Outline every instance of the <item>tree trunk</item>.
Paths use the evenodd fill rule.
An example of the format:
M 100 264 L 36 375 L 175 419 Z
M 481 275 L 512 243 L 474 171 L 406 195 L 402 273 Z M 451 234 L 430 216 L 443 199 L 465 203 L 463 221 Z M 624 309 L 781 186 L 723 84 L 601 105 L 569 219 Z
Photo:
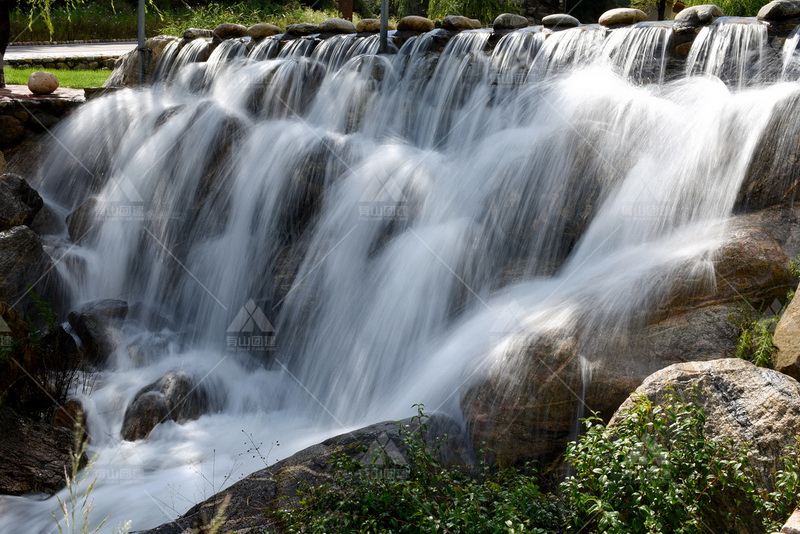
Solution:
M 339 0 L 339 8 L 341 15 L 343 19 L 352 21 L 353 15 L 353 0 Z
M 657 4 L 658 20 L 665 20 L 666 10 L 666 0 L 659 0 Z
M 5 88 L 4 67 L 4 57 L 10 37 L 10 12 L 12 8 L 12 0 L 0 0 L 0 88 Z

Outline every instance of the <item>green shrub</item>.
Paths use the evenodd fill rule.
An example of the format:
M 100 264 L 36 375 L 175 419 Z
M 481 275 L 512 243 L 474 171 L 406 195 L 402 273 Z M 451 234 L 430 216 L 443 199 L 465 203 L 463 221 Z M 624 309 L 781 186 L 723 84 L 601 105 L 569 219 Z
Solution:
M 432 18 L 443 18 L 444 16 L 456 14 L 478 19 L 487 24 L 492 22 L 496 16 L 504 12 L 515 13 L 520 13 L 522 5 L 520 1 L 516 0 L 491 0 L 487 1 L 473 0 L 430 0 L 428 7 L 428 16 Z

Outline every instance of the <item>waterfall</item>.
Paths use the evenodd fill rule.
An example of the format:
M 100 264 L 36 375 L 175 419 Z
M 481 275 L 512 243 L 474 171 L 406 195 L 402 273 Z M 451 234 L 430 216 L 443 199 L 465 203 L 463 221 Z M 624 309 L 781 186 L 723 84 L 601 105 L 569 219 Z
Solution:
M 38 188 L 47 202 L 66 214 L 84 206 L 92 214 L 90 230 L 74 244 L 64 232 L 47 240 L 66 259 L 56 265 L 76 307 L 96 299 L 117 298 L 151 311 L 157 326 L 131 320 L 90 395 L 84 397 L 98 479 L 93 495 L 97 518 L 112 516 L 104 532 L 130 518 L 136 531 L 163 523 L 265 464 L 250 444 L 281 442 L 265 463 L 285 457 L 328 436 L 382 420 L 407 416 L 414 402 L 458 417 L 462 389 L 492 366 L 506 365 L 514 335 L 524 330 L 534 336 L 565 327 L 623 329 L 668 290 L 668 276 L 653 276 L 689 263 L 709 277 L 707 257 L 719 243 L 749 163 L 775 106 L 799 92 L 796 83 L 761 84 L 767 28 L 755 20 L 722 19 L 702 30 L 688 60 L 685 77 L 665 82 L 672 28 L 650 22 L 612 31 L 593 25 L 555 32 L 533 27 L 509 33 L 490 51 L 490 31 L 462 31 L 437 53 L 441 30 L 410 38 L 394 55 L 376 56 L 377 38 L 356 36 L 226 41 L 215 47 L 201 38 L 165 53 L 154 88 L 119 91 L 86 104 L 56 131 L 61 144 L 50 149 Z M 122 416 L 137 391 L 174 369 L 190 374 L 214 400 L 215 409 L 193 421 L 160 423 L 145 441 L 121 441 Z M 2 532 L 52 532 L 54 499 L 1 497 Z M 253 302 L 275 329 L 274 345 L 242 350 L 229 332 L 242 310 L 251 314 Z M 139 216 L 115 216 L 106 206 L 119 201 L 121 191 L 140 208 Z M 602 362 L 581 361 L 587 381 Z M 509 309 L 516 320 L 497 323 Z
M 800 26 L 797 26 L 791 33 L 786 40 L 782 52 L 782 77 L 784 80 L 795 81 L 800 80 Z

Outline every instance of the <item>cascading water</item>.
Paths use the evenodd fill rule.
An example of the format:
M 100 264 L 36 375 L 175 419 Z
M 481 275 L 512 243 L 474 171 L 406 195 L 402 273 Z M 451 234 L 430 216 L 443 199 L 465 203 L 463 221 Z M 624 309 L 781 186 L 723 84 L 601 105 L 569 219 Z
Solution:
M 334 433 L 407 414 L 414 402 L 458 416 L 462 387 L 489 365 L 506 365 L 512 337 L 523 330 L 533 336 L 558 328 L 622 328 L 668 289 L 660 272 L 693 262 L 707 275 L 707 255 L 717 245 L 756 146 L 774 107 L 799 91 L 797 84 L 777 84 L 738 91 L 709 76 L 661 82 L 670 34 L 661 25 L 644 25 L 610 32 L 595 25 L 557 32 L 526 29 L 504 36 L 493 53 L 487 52 L 489 31 L 462 32 L 438 54 L 429 52 L 438 32 L 410 39 L 395 56 L 375 56 L 376 39 L 351 36 L 329 39 L 265 40 L 247 53 L 245 42 L 229 41 L 217 47 L 206 63 L 196 61 L 210 48 L 202 38 L 166 55 L 154 89 L 121 91 L 88 104 L 59 130 L 61 145 L 52 149 L 38 189 L 59 212 L 69 213 L 96 196 L 90 229 L 73 244 L 65 233 L 49 237 L 51 246 L 68 260 L 57 263 L 76 307 L 98 298 L 120 298 L 149 310 L 155 321 L 126 322 L 119 345 L 84 401 L 96 461 L 95 516 L 112 516 L 107 529 L 130 518 L 136 530 L 164 523 L 242 476 Z M 196 421 L 159 423 L 147 439 L 130 442 L 119 439 L 125 408 L 141 388 L 176 369 L 191 376 L 209 396 L 212 409 Z M 719 75 L 736 87 L 745 79 L 759 23 L 722 22 L 708 29 L 692 50 L 687 71 Z M 51 533 L 54 499 L 2 497 L 2 532 Z M 229 329 L 256 305 L 275 328 L 275 346 L 243 351 Z M 121 193 L 141 208 L 140 216 L 118 216 L 106 209 Z M 508 309 L 525 312 L 518 322 L 497 330 L 498 318 Z M 281 442 L 267 460 L 252 453 L 252 444 Z M 528 69 L 527 78 L 499 84 L 505 69 Z M 585 380 L 602 362 L 584 361 Z M 682 150 L 678 157 L 668 148 L 679 139 Z

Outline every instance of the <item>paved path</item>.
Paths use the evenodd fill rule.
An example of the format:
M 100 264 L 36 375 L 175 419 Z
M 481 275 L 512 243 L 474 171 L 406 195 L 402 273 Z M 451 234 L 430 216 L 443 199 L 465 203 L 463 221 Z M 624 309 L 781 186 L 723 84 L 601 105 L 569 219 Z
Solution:
M 10 100 L 56 100 L 84 98 L 84 89 L 65 88 L 61 87 L 53 94 L 44 96 L 40 95 L 35 95 L 30 92 L 27 86 L 23 85 L 12 85 L 8 84 L 5 89 L 0 89 L 0 104 Z
M 98 43 L 28 46 L 9 46 L 5 55 L 5 59 L 9 60 L 16 59 L 24 59 L 46 57 L 80 57 L 103 56 L 120 56 L 136 48 L 137 44 L 131 42 L 129 43 Z

